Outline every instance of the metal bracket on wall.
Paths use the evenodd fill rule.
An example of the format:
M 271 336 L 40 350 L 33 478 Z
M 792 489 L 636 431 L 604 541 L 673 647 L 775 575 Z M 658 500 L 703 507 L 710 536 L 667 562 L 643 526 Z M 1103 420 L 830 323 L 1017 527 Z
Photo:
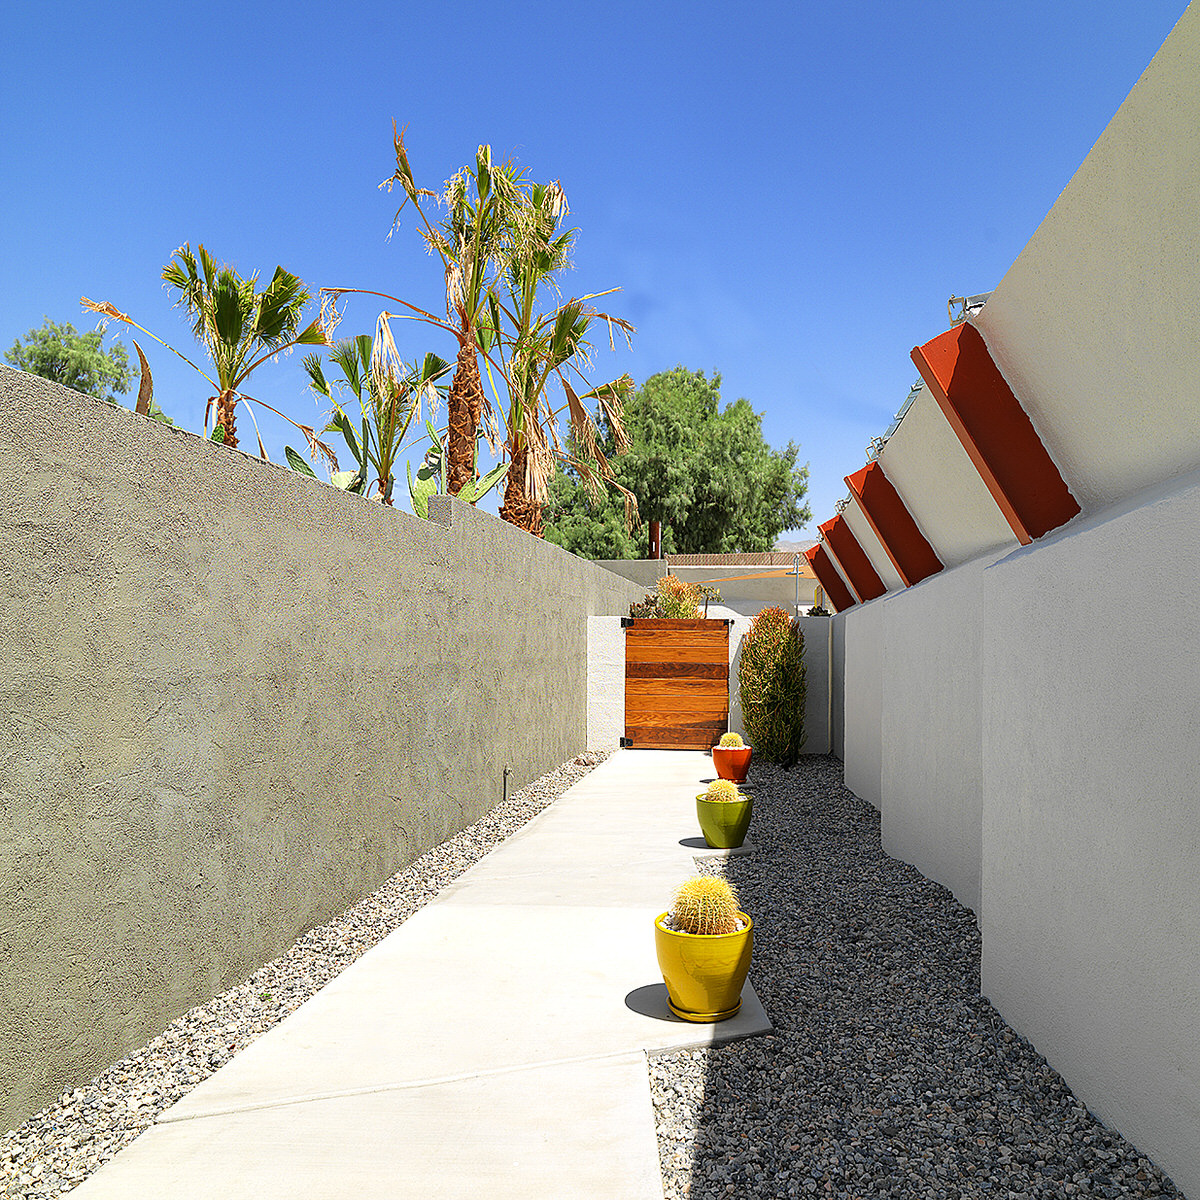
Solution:
M 622 736 L 619 740 L 619 744 L 620 748 L 633 748 L 633 743 L 632 739 Z
M 621 617 L 621 627 L 626 628 L 633 624 L 635 618 L 627 617 Z

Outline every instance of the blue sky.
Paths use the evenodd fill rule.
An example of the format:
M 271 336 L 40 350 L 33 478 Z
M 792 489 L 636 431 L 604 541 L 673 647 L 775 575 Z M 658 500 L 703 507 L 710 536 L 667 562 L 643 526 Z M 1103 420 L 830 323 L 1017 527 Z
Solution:
M 776 448 L 794 439 L 811 468 L 812 537 L 915 380 L 909 349 L 947 328 L 947 297 L 991 290 L 1025 244 L 1185 9 L 1184 0 L 970 3 L 717 3 L 515 4 L 303 3 L 54 5 L 18 0 L 7 8 L 0 62 L 2 221 L 0 225 L 0 340 L 5 348 L 46 316 L 92 329 L 79 295 L 110 301 L 191 357 L 190 327 L 161 285 L 160 271 L 178 245 L 200 243 L 245 274 L 282 264 L 312 285 L 376 288 L 436 310 L 442 283 L 409 218 L 386 240 L 397 201 L 376 187 L 392 171 L 391 120 L 405 126 L 417 180 L 436 190 L 487 141 L 498 159 L 514 156 L 536 179 L 561 179 L 579 234 L 568 294 L 623 288 L 608 304 L 639 327 L 632 350 L 596 353 L 596 382 L 629 370 L 637 382 L 677 364 L 721 373 L 724 399 L 748 398 Z M 178 424 L 199 432 L 209 385 L 156 344 L 145 342 L 161 405 Z M 245 390 L 309 424 L 320 417 L 297 354 L 258 370 Z M 399 348 L 410 357 L 431 348 L 452 359 L 455 346 L 411 324 Z M 361 298 L 349 304 L 339 335 L 373 330 L 376 302 Z M 284 423 L 259 415 L 271 459 L 297 438 Z M 238 418 L 244 449 L 253 446 L 251 422 Z

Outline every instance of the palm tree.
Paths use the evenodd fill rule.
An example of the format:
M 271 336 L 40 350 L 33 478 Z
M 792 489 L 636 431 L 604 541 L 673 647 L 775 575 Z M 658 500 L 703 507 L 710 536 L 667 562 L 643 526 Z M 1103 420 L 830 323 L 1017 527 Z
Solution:
M 378 333 L 382 343 L 377 354 L 370 334 L 336 342 L 329 358 L 341 369 L 343 380 L 331 387 L 316 354 L 303 359 L 312 390 L 332 404 L 331 421 L 325 432 L 340 432 L 359 467 L 349 488 L 369 495 L 372 485 L 383 504 L 393 504 L 394 470 L 404 439 L 414 418 L 419 416 L 422 399 L 431 400 L 439 390 L 437 381 L 450 371 L 450 364 L 434 354 L 426 354 L 421 362 L 409 364 L 399 359 L 384 329 Z M 358 402 L 361 425 L 357 433 L 349 415 L 335 397 L 334 386 L 348 390 Z M 367 485 L 370 473 L 375 474 L 374 484 Z
M 239 401 L 253 399 L 240 392 L 244 382 L 258 366 L 297 345 L 329 345 L 325 325 L 320 317 L 300 329 L 301 316 L 312 296 L 297 277 L 278 265 L 265 290 L 257 292 L 257 274 L 242 279 L 230 266 L 219 266 L 201 243 L 196 256 L 185 243 L 162 270 L 162 279 L 179 294 L 178 303 L 194 318 L 193 334 L 208 353 L 215 369 L 215 379 L 174 348 L 108 303 L 80 299 L 85 308 L 138 327 L 199 371 L 217 391 L 206 406 L 205 429 L 215 405 L 213 438 L 236 448 L 235 409 Z M 310 426 L 300 425 L 265 403 L 268 408 L 303 431 L 313 451 L 329 458 L 328 448 L 319 443 Z M 259 451 L 267 458 L 259 436 Z
M 531 186 L 513 217 L 513 242 L 504 279 L 507 303 L 493 300 L 492 326 L 500 331 L 497 347 L 508 391 L 504 450 L 510 462 L 500 517 L 540 537 L 548 482 L 560 459 L 574 467 L 592 494 L 600 494 L 608 482 L 623 494 L 628 527 L 638 520 L 635 496 L 614 480 L 612 470 L 597 441 L 596 428 L 583 401 L 594 400 L 613 433 L 618 454 L 628 447 L 622 419 L 624 405 L 635 389 L 628 374 L 579 394 L 569 378 L 572 372 L 583 379 L 581 366 L 591 367 L 587 335 L 593 322 L 606 322 L 611 346 L 614 326 L 622 331 L 628 341 L 634 329 L 628 322 L 600 311 L 588 304 L 608 291 L 567 301 L 546 312 L 537 312 L 538 295 L 548 288 L 556 292 L 553 277 L 567 267 L 575 230 L 559 231 L 568 210 L 564 193 L 558 183 Z M 569 414 L 571 439 L 565 451 L 558 434 L 558 418 L 565 408 Z M 557 378 L 566 400 L 554 409 L 547 388 Z
M 438 227 L 432 224 L 421 205 L 422 198 L 435 198 L 434 193 L 416 186 L 401 132 L 394 125 L 395 173 L 383 186 L 399 184 L 406 197 L 395 217 L 411 201 L 424 225 L 422 235 L 429 249 L 442 259 L 445 271 L 446 321 L 435 320 L 456 337 L 459 347 L 448 399 L 447 478 L 449 492 L 455 495 L 476 476 L 476 449 L 480 424 L 488 410 L 478 362 L 479 351 L 489 347 L 495 331 L 489 327 L 488 306 L 491 282 L 503 272 L 511 250 L 513 212 L 522 204 L 524 177 L 511 163 L 493 165 L 490 146 L 479 145 L 474 168 L 467 166 L 447 182 L 440 199 L 447 215 Z M 430 315 L 408 305 L 424 319 Z

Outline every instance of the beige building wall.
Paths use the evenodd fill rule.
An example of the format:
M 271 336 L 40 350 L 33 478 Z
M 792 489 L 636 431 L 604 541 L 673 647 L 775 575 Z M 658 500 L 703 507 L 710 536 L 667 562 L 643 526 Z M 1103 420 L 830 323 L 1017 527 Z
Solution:
M 512 791 L 581 751 L 586 743 L 587 617 L 627 612 L 638 587 L 457 501 L 445 501 L 429 522 L 0 366 L 0 889 L 0 958 L 5 965 L 0 995 L 0 1127 L 8 1127 L 151 1038 L 185 1010 L 229 987 L 498 802 L 506 764 Z

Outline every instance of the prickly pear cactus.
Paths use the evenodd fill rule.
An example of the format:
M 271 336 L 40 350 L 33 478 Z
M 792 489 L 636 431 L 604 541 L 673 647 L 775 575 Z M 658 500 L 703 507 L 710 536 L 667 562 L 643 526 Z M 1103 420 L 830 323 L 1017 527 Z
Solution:
M 718 779 L 710 784 L 705 794 L 705 799 L 709 801 L 726 802 L 738 801 L 742 798 L 738 791 L 736 784 L 728 780 Z
M 720 748 L 743 748 L 744 744 L 743 740 L 739 734 L 731 731 L 722 735 L 719 742 Z
M 676 926 L 688 933 L 707 935 L 727 934 L 737 931 L 738 907 L 736 892 L 726 880 L 718 876 L 700 875 L 687 880 L 678 888 L 673 901 L 672 916 Z

